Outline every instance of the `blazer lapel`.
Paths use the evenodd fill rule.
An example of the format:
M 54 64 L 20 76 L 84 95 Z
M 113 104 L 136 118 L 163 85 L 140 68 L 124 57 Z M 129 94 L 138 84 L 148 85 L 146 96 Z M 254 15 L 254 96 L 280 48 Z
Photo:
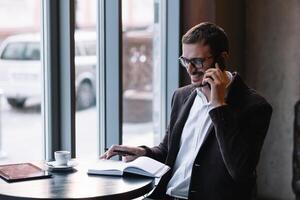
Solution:
M 203 146 L 203 145 L 206 141 L 208 137 L 211 133 L 212 132 L 214 127 L 213 123 L 211 123 L 204 137 L 203 142 L 201 146 Z M 200 148 L 201 150 L 201 147 Z
M 236 94 L 241 92 L 246 86 L 242 81 L 238 73 L 237 72 L 233 72 L 233 79 L 226 93 L 225 98 L 225 102 L 229 105 L 233 105 L 237 102 L 233 101 L 237 98 L 236 95 Z M 214 126 L 212 122 L 208 130 L 205 135 L 203 142 L 199 150 L 199 153 L 202 148 L 202 147 L 205 143 L 209 135 L 210 136 L 212 134 Z
M 193 104 L 194 100 L 196 96 L 197 95 L 196 90 L 193 90 L 189 96 L 186 99 L 175 123 L 172 132 L 173 132 L 170 139 L 171 142 L 170 147 L 169 153 L 167 157 L 166 162 L 168 165 L 172 166 L 176 158 L 177 154 L 179 150 L 181 136 L 184 125 L 185 124 L 191 108 Z

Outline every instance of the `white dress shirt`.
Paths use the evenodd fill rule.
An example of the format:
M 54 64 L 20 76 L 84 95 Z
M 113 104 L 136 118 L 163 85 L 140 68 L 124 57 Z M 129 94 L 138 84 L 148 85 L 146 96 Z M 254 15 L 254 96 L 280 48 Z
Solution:
M 209 102 L 208 102 L 206 97 L 202 91 L 197 88 L 197 96 L 196 96 L 190 111 L 189 115 L 185 124 L 182 132 L 180 144 L 180 148 L 175 162 L 172 176 L 168 184 L 166 193 L 170 196 L 184 199 L 188 199 L 188 194 L 191 176 L 192 168 L 195 159 L 202 144 L 206 134 L 212 122 L 208 112 L 215 107 Z M 230 81 L 226 88 L 231 83 L 232 79 L 232 74 L 226 70 L 226 74 L 227 74 Z

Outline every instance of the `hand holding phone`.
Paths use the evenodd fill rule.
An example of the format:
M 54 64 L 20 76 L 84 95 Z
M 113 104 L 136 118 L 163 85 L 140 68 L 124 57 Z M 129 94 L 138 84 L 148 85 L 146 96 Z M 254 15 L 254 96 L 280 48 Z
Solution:
M 214 67 L 213 65 L 214 68 L 216 63 L 217 63 L 221 71 L 224 71 L 225 69 L 225 62 L 224 58 L 220 55 L 215 59 Z
M 215 68 L 216 64 L 217 63 L 221 71 L 224 71 L 225 69 L 225 62 L 224 58 L 220 55 L 215 59 L 215 61 L 211 67 L 211 68 Z M 211 85 L 207 82 L 206 82 L 202 84 L 198 87 L 203 87 L 208 86 L 209 88 L 210 89 L 211 89 Z M 208 77 L 213 80 L 213 78 L 209 76 Z
M 210 85 L 210 89 L 209 93 L 204 87 L 203 92 L 205 92 L 207 96 L 208 95 L 207 97 L 212 105 L 215 107 L 222 106 L 220 105 L 225 105 L 225 95 L 226 87 L 230 81 L 225 71 L 222 71 L 218 64 L 216 62 L 216 68 L 211 68 L 207 70 L 203 78 L 203 82 L 201 83 L 207 83 Z

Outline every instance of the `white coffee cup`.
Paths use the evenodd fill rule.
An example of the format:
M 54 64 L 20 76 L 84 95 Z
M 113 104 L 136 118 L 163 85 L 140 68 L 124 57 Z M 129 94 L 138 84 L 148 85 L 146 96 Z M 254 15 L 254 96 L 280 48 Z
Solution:
M 58 165 L 67 165 L 71 158 L 71 155 L 69 151 L 56 151 L 54 152 L 55 164 Z

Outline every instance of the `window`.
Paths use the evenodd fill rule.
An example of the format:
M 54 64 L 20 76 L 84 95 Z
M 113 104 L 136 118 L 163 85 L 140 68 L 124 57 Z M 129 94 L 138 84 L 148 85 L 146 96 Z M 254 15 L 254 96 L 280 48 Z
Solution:
M 73 156 L 88 158 L 94 158 L 101 151 L 113 144 L 120 143 L 134 145 L 145 144 L 151 146 L 158 143 L 164 133 L 166 115 L 169 111 L 166 105 L 170 105 L 172 90 L 178 86 L 178 64 L 179 0 L 173 0 L 171 4 L 161 0 L 129 0 L 115 1 L 105 0 L 101 1 L 93 0 L 59 1 L 24 0 L 13 1 L 9 0 L 0 0 L 0 7 L 0 162 L 10 161 L 51 159 L 55 150 L 71 150 Z M 166 39 L 165 34 L 173 36 Z M 165 33 L 168 26 L 169 33 Z
M 83 44 L 83 46 L 85 50 L 85 54 L 88 56 L 95 56 L 96 54 L 96 45 L 95 41 L 87 41 L 87 42 Z
M 76 157 L 90 158 L 94 158 L 98 156 L 98 141 L 97 122 L 96 95 L 96 68 L 97 64 L 96 49 L 96 44 L 97 40 L 96 35 L 96 24 L 97 0 L 77 0 L 75 6 L 76 11 L 75 14 L 75 28 L 75 46 L 76 50 L 75 59 L 75 76 L 76 98 Z
M 152 0 L 122 0 L 122 15 L 123 59 L 122 63 L 123 79 L 123 144 L 135 145 L 139 145 L 143 144 L 152 146 L 160 141 L 161 124 L 161 106 L 163 102 L 161 98 L 161 93 L 165 91 L 162 86 L 161 78 L 163 66 L 161 60 L 161 23 L 159 17 L 159 11 L 160 1 Z
M 40 57 L 40 36 L 41 30 L 40 25 L 41 17 L 40 0 L 21 0 L 17 1 L 5 0 L 1 0 L 0 3 L 0 93 L 0 163 L 5 162 L 10 162 L 34 160 L 42 160 L 44 157 L 44 132 L 42 127 L 43 119 L 41 112 L 42 87 L 43 83 L 42 68 Z
M 8 43 L 7 45 L 3 44 L 4 48 L 1 58 L 4 60 L 23 60 L 24 58 L 24 53 L 26 46 L 26 44 L 24 43 Z
M 9 43 L 5 44 L 2 45 L 4 49 L 1 57 L 3 61 L 4 60 L 40 60 L 40 44 L 36 42 L 7 42 Z
M 24 55 L 24 59 L 27 60 L 40 60 L 40 44 L 36 42 L 34 43 L 27 43 Z

